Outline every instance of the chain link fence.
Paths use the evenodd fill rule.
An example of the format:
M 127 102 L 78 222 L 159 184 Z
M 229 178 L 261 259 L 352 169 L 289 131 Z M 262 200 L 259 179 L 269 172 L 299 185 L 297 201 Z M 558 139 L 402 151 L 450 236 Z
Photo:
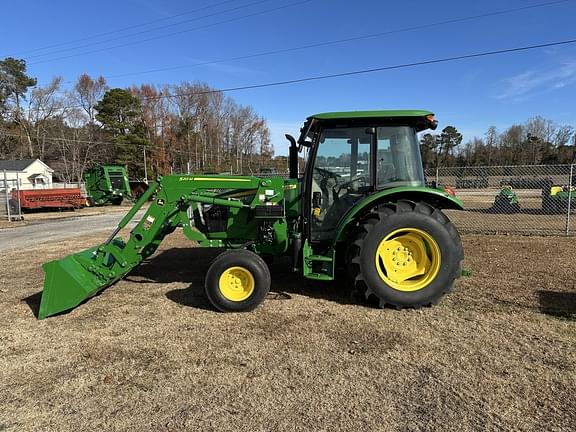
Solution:
M 457 197 L 464 201 L 465 212 L 450 211 L 446 212 L 462 232 L 483 233 L 504 233 L 544 235 L 576 235 L 576 165 L 533 165 L 529 166 L 499 166 L 439 168 L 426 170 L 427 185 L 438 187 L 450 187 L 454 189 Z
M 465 211 L 445 211 L 462 233 L 485 233 L 537 235 L 576 235 L 576 165 L 531 165 L 529 166 L 506 166 L 456 167 L 427 169 L 425 173 L 428 186 L 436 187 L 450 187 L 454 189 L 457 197 L 464 201 Z M 7 178 L 6 173 L 0 172 L 0 220 L 19 220 L 22 214 L 18 201 L 11 198 L 12 189 L 19 190 L 19 180 Z M 54 183 L 52 187 L 79 187 L 84 191 L 83 184 L 62 184 Z
M 12 190 L 20 191 L 20 181 L 17 173 L 15 179 L 9 179 L 5 170 L 0 173 L 0 220 L 6 220 L 10 221 L 22 219 L 22 211 L 19 204 L 19 201 L 12 198 Z

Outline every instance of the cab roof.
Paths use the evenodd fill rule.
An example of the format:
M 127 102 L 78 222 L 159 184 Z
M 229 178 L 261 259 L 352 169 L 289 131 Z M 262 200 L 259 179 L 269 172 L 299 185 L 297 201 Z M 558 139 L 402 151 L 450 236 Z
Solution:
M 309 117 L 308 119 L 329 120 L 362 119 L 360 118 L 397 118 L 420 117 L 425 117 L 434 113 L 424 110 L 373 110 L 371 111 L 358 111 L 336 112 L 329 112 L 316 114 Z

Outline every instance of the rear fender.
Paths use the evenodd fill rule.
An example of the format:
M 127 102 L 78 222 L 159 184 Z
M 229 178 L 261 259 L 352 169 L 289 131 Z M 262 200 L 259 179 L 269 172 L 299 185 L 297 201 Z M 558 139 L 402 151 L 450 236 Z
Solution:
M 399 187 L 380 191 L 369 196 L 357 202 L 345 215 L 339 224 L 336 230 L 336 234 L 333 245 L 346 240 L 349 230 L 354 225 L 356 220 L 366 214 L 372 209 L 377 206 L 388 202 L 396 202 L 400 200 L 422 201 L 440 209 L 448 209 L 463 210 L 463 204 L 461 200 L 441 190 L 422 187 Z

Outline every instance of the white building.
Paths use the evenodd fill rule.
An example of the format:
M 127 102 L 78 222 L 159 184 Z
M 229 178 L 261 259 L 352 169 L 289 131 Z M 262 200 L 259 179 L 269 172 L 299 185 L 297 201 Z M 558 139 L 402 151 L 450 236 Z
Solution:
M 4 189 L 5 177 L 9 189 L 16 188 L 17 183 L 21 189 L 47 189 L 52 187 L 52 174 L 55 171 L 39 159 L 28 159 L 26 160 L 0 160 L 0 189 Z

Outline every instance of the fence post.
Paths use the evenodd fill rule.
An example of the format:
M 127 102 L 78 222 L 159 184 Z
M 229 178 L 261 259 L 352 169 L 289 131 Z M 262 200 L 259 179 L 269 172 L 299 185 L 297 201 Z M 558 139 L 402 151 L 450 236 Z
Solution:
M 437 165 L 436 170 L 435 177 L 435 181 L 436 187 L 438 187 L 439 181 L 439 168 Z
M 19 174 L 20 173 L 16 172 L 16 185 L 18 200 L 17 199 L 18 205 L 18 220 L 20 221 L 23 219 L 22 216 L 21 206 L 20 199 L 21 198 L 19 192 L 20 192 L 19 181 Z
M 571 213 L 572 199 L 573 191 L 572 191 L 574 172 L 574 165 L 573 163 L 570 167 L 570 172 L 568 186 L 568 198 L 566 218 L 566 223 L 565 232 L 566 236 L 569 236 L 570 232 L 570 223 Z
M 11 218 L 9 200 L 9 195 L 7 177 L 7 173 L 5 169 L 4 172 L 4 183 L 6 199 L 6 205 L 8 221 L 10 222 L 12 220 Z

